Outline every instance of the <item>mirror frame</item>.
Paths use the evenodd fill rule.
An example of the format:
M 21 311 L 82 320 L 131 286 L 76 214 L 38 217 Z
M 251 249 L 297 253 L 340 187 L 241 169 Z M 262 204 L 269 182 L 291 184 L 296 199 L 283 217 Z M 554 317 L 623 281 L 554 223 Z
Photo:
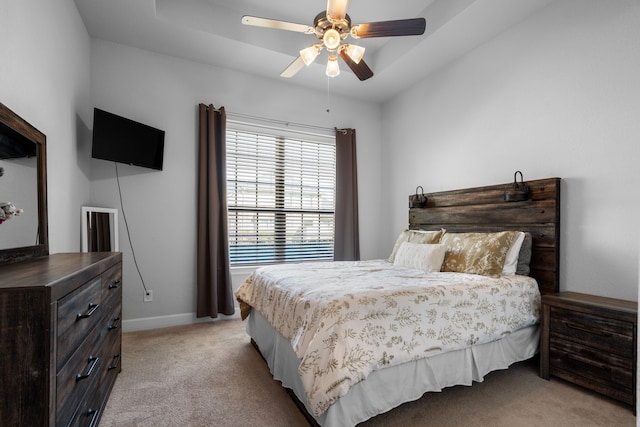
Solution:
M 49 255 L 48 230 L 47 183 L 46 180 L 47 175 L 46 166 L 46 136 L 3 104 L 0 102 L 0 122 L 36 144 L 37 180 L 38 226 L 38 244 L 30 246 L 2 249 L 0 249 L 0 265 L 31 259 L 38 257 Z

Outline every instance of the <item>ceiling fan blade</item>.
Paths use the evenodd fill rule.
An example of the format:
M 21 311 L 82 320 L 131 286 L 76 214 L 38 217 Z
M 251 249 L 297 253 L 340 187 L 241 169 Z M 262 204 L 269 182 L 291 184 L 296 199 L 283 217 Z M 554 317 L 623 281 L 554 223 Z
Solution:
M 340 56 L 358 78 L 362 81 L 366 80 L 370 78 L 374 75 L 373 71 L 369 68 L 367 64 L 362 60 L 358 63 L 354 62 L 349 56 L 346 51 L 346 49 L 342 49 L 339 53 Z
M 280 75 L 282 77 L 286 78 L 290 78 L 294 76 L 297 72 L 305 66 L 305 64 L 301 57 L 299 56 L 291 63 L 289 65 Z
M 327 8 L 326 12 L 327 18 L 330 22 L 343 20 L 346 16 L 346 11 L 350 0 L 327 0 Z
M 309 34 L 315 34 L 315 29 L 307 25 L 294 23 L 283 21 L 257 17 L 254 16 L 244 15 L 241 20 L 242 24 L 247 25 L 268 28 L 284 30 Z
M 420 35 L 424 34 L 426 26 L 426 20 L 423 18 L 413 18 L 409 19 L 375 22 L 359 24 L 352 27 L 351 31 L 351 35 L 356 38 L 363 38 L 384 37 L 397 36 Z

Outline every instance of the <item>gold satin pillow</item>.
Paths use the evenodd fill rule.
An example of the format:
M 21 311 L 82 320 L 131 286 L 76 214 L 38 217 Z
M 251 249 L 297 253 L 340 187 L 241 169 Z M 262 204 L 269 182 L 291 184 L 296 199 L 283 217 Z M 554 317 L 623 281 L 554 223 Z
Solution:
M 507 253 L 512 243 L 517 237 L 517 231 L 505 231 L 493 233 L 445 233 L 440 240 L 441 244 L 445 245 L 447 249 L 441 272 L 457 272 L 496 277 L 500 277 Z

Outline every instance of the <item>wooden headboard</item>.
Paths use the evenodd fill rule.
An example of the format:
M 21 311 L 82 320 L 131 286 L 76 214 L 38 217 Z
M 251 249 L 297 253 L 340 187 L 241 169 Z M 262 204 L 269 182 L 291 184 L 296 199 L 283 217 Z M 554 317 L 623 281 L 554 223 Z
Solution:
M 427 200 L 426 208 L 409 208 L 409 229 L 437 230 L 443 228 L 450 232 L 487 232 L 509 230 L 530 232 L 532 236 L 532 256 L 530 264 L 530 276 L 537 280 L 542 294 L 559 292 L 560 205 L 560 177 L 524 182 L 530 188 L 530 199 L 525 201 L 505 202 L 504 197 L 505 190 L 513 188 L 513 183 L 431 193 L 425 193 Z

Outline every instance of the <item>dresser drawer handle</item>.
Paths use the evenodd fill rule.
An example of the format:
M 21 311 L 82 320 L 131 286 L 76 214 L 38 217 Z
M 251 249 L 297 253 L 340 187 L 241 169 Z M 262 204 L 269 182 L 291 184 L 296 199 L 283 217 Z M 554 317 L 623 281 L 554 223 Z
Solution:
M 110 284 L 109 283 L 108 289 L 115 289 L 119 288 L 121 281 L 119 280 L 115 280 L 115 281 Z
M 112 319 L 113 323 L 108 326 L 108 330 L 118 329 L 119 328 L 119 324 L 121 319 L 118 317 L 116 317 Z
M 92 315 L 93 315 L 95 311 L 99 308 L 99 304 L 96 304 L 90 303 L 88 307 L 88 311 L 84 314 L 80 313 L 77 314 L 77 316 L 76 320 L 85 319 L 83 318 L 88 318 Z
M 583 363 L 608 371 L 611 371 L 611 367 L 603 363 L 599 363 L 586 358 L 584 358 L 580 356 L 568 353 L 565 353 L 565 356 L 570 359 Z
M 577 330 L 583 332 L 591 334 L 598 335 L 606 337 L 611 337 L 613 333 L 596 330 L 591 329 L 567 322 L 564 322 L 565 326 L 571 329 Z
M 121 358 L 120 354 L 116 354 L 115 356 L 114 354 L 113 361 L 114 361 L 112 365 L 109 365 L 107 371 L 118 368 Z
M 87 378 L 91 375 L 99 360 L 100 359 L 96 356 L 89 356 L 88 360 L 88 363 L 92 363 L 85 374 L 77 374 L 76 378 L 76 382 L 80 381 Z
M 83 414 L 87 417 L 91 417 L 90 423 L 88 425 L 89 427 L 93 427 L 97 426 L 98 415 L 98 411 L 90 408 Z

